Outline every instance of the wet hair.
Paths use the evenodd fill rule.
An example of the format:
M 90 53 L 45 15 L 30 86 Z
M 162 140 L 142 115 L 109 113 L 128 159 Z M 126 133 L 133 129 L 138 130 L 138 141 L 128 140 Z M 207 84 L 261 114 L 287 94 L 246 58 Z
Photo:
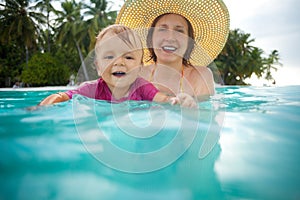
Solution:
M 194 35 L 194 31 L 192 26 L 190 22 L 186 18 L 181 15 L 186 21 L 188 26 L 188 46 L 186 51 L 183 57 L 183 61 L 182 63 L 186 66 L 187 66 L 191 65 L 190 60 L 191 54 L 194 48 L 195 44 L 194 38 L 195 39 Z M 148 49 L 150 52 L 150 57 L 148 61 L 153 60 L 156 64 L 157 60 L 157 56 L 154 51 L 153 44 L 153 38 L 154 28 L 159 20 L 164 16 L 170 14 L 174 14 L 172 13 L 167 13 L 163 14 L 154 19 L 154 20 L 151 25 L 149 32 L 148 30 L 147 39 L 147 45 Z M 177 13 L 176 15 L 178 15 Z

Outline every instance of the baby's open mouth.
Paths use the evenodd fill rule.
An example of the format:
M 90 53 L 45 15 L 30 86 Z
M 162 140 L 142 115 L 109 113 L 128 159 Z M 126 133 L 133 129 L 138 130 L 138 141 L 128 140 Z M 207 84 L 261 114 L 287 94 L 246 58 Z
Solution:
M 117 77 L 121 77 L 126 75 L 126 73 L 121 71 L 115 71 L 117 72 L 113 72 L 112 75 Z

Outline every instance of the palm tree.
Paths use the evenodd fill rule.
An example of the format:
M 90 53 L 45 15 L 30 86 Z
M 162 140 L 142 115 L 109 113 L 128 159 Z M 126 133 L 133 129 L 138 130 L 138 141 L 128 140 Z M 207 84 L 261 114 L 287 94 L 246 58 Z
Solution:
M 103 0 L 90 0 L 90 4 L 84 4 L 84 8 L 88 10 L 84 13 L 84 14 L 87 19 L 88 17 L 87 24 L 90 41 L 89 47 L 89 51 L 93 49 L 95 44 L 96 36 L 97 33 L 102 29 L 109 25 L 114 23 L 117 15 L 117 11 L 107 11 L 107 1 Z
M 39 0 L 41 1 L 37 2 L 36 6 L 41 12 L 46 13 L 46 20 L 47 26 L 45 31 L 44 31 L 46 39 L 44 40 L 47 41 L 47 50 L 49 53 L 51 49 L 50 40 L 50 33 L 52 28 L 50 24 L 50 13 L 55 11 L 53 10 L 55 10 L 51 3 L 51 0 Z
M 250 39 L 250 34 L 246 34 L 237 29 L 234 30 L 230 31 L 228 39 L 226 44 L 223 50 L 217 58 L 215 62 L 219 70 L 225 84 L 228 85 L 234 85 L 239 84 L 243 85 L 245 84 L 244 80 L 251 77 L 252 73 L 254 73 L 259 76 L 261 76 L 263 69 L 262 57 L 263 51 L 260 49 L 251 45 L 252 42 L 254 42 L 254 39 Z
M 13 42 L 25 49 L 26 55 L 26 63 L 28 62 L 29 54 L 29 49 L 33 49 L 37 48 L 38 43 L 37 41 L 41 40 L 40 34 L 41 30 L 41 25 L 45 23 L 45 18 L 43 14 L 36 11 L 36 7 L 30 5 L 30 0 L 5 0 L 4 3 L 0 3 L 0 6 L 4 8 L 0 10 L 0 23 L 1 27 L 0 32 L 1 43 L 6 44 Z
M 88 35 L 87 29 L 84 22 L 83 18 L 80 13 L 82 7 L 82 3 L 76 3 L 75 0 L 70 1 L 62 2 L 61 7 L 62 5 L 62 11 L 55 11 L 57 16 L 56 20 L 57 32 L 57 38 L 60 43 L 64 47 L 71 49 L 76 48 L 83 68 L 84 76 L 85 80 L 89 80 L 89 78 L 84 61 L 83 51 L 85 54 L 85 49 L 83 43 Z
M 273 50 L 269 56 L 268 58 L 264 59 L 264 68 L 263 66 L 264 71 L 266 71 L 265 79 L 269 81 L 272 80 L 273 80 L 274 83 L 275 81 L 271 73 L 271 70 L 277 71 L 279 69 L 275 66 L 277 65 L 278 66 L 282 66 L 282 63 L 279 62 L 279 52 L 277 50 Z

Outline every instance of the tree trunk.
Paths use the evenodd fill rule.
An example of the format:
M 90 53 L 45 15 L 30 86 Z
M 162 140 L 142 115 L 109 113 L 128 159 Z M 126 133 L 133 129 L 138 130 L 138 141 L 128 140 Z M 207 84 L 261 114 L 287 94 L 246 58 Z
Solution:
M 85 81 L 89 81 L 89 78 L 85 64 L 82 53 L 80 49 L 79 45 L 77 41 L 75 41 L 77 50 L 78 50 L 79 55 L 82 65 L 82 67 L 84 75 Z
M 27 45 L 25 45 L 25 53 L 26 59 L 25 57 L 26 61 L 26 68 L 28 68 L 28 66 L 29 54 Z

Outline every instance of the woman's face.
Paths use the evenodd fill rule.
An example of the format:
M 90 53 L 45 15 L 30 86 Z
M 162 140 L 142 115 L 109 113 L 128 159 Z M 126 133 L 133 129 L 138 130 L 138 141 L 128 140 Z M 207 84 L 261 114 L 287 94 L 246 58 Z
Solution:
M 153 41 L 153 45 L 154 53 L 156 54 L 158 63 L 165 64 L 175 62 L 182 62 L 183 56 L 186 51 L 188 47 L 188 25 L 186 19 L 179 15 L 173 14 L 166 14 L 159 19 L 156 24 L 154 29 L 152 41 Z

